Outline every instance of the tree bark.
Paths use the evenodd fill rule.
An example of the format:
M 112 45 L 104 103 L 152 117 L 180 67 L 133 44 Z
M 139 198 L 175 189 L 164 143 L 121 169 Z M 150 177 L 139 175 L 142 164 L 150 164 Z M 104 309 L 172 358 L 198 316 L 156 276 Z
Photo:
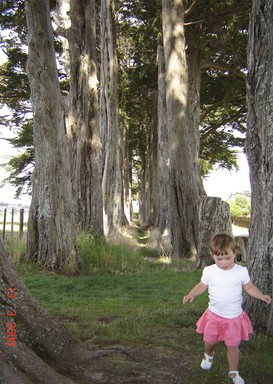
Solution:
M 189 83 L 188 98 L 187 108 L 189 117 L 188 121 L 190 126 L 189 127 L 190 136 L 189 134 L 190 148 L 192 151 L 193 165 L 193 169 L 195 174 L 198 194 L 202 196 L 206 196 L 206 193 L 203 186 L 199 162 L 200 138 L 199 130 L 200 124 L 200 100 L 201 78 L 201 71 L 202 59 L 200 51 L 196 48 L 188 44 L 186 53 L 188 72 Z
M 75 273 L 78 267 L 79 259 L 75 246 L 76 236 L 76 227 L 74 217 L 74 208 L 72 196 L 72 187 L 68 153 L 65 135 L 64 113 L 56 66 L 55 53 L 53 45 L 53 35 L 50 17 L 48 1 L 34 0 L 27 0 L 26 5 L 26 15 L 28 31 L 28 73 L 31 90 L 31 97 L 33 108 L 33 131 L 35 154 L 35 169 L 33 175 L 32 201 L 30 209 L 28 232 L 28 244 L 26 260 L 35 260 L 52 270 L 62 270 L 68 273 Z
M 131 191 L 132 181 L 132 169 L 131 164 L 132 162 L 130 158 L 129 151 L 129 131 L 128 126 L 126 126 L 124 122 L 120 122 L 123 126 L 124 138 L 123 152 L 124 150 L 123 163 L 123 179 L 124 201 L 124 212 L 126 219 L 129 223 L 133 220 L 132 201 L 132 195 Z
M 163 36 L 165 57 L 166 73 L 166 92 L 167 120 L 169 143 L 170 194 L 170 203 L 171 233 L 173 253 L 173 257 L 191 257 L 196 256 L 198 236 L 198 202 L 200 193 L 201 179 L 198 157 L 197 132 L 195 126 L 192 130 L 190 100 L 191 92 L 189 88 L 189 73 L 187 64 L 184 25 L 184 5 L 182 0 L 162 0 L 162 8 Z
M 68 107 L 67 135 L 70 151 L 71 168 L 73 188 L 73 195 L 75 199 L 75 207 L 77 214 L 77 221 L 79 228 L 85 231 L 91 230 L 100 236 L 103 232 L 102 185 L 102 152 L 99 128 L 98 95 L 98 84 L 96 50 L 96 3 L 92 0 L 83 2 L 76 0 L 70 0 L 70 13 L 71 25 L 66 32 L 69 44 L 70 69 Z
M 212 259 L 209 246 L 213 236 L 220 232 L 224 232 L 232 234 L 232 225 L 229 206 L 226 202 L 222 201 L 221 198 L 215 197 L 210 197 L 204 196 L 200 198 L 199 211 L 199 227 L 198 250 L 196 259 L 195 264 L 195 268 L 202 268 L 213 263 L 213 259 Z
M 155 222 L 157 214 L 157 203 L 156 205 L 158 191 L 157 188 L 157 140 L 158 140 L 157 125 L 158 118 L 157 113 L 158 110 L 157 105 L 158 100 L 157 92 L 154 91 L 151 95 L 152 103 L 152 109 L 151 114 L 152 116 L 150 125 L 147 130 L 146 135 L 147 148 L 145 154 L 143 165 L 142 183 L 142 190 L 141 221 L 144 226 L 147 227 L 153 226 Z
M 250 170 L 250 177 L 252 193 L 251 202 L 251 216 L 247 254 L 247 263 L 253 283 L 266 294 L 272 295 L 273 253 L 273 198 L 273 111 L 272 107 L 273 89 L 273 0 L 254 0 L 251 14 L 249 32 L 248 62 L 249 72 L 247 80 L 247 103 L 248 107 L 247 124 L 247 153 Z M 255 328 L 267 327 L 273 333 L 273 307 L 266 306 L 263 302 L 247 297 L 245 308 L 249 315 Z
M 118 67 L 116 47 L 114 10 L 114 0 L 101 0 L 101 50 L 100 95 L 100 127 L 103 150 L 103 177 L 102 181 L 103 201 L 103 219 L 104 233 L 107 238 L 114 236 L 119 233 L 122 226 L 126 224 L 126 220 L 124 212 L 123 170 L 123 155 L 124 135 L 122 129 L 123 125 L 119 122 L 118 81 Z
M 157 182 L 158 180 L 157 191 L 157 215 L 155 225 L 159 229 L 160 235 L 165 241 L 170 242 L 170 212 L 169 208 L 170 204 L 169 183 L 170 178 L 169 173 L 169 144 L 166 117 L 167 119 L 166 104 L 166 92 L 165 69 L 164 49 L 162 45 L 158 45 L 158 50 L 158 132 L 157 169 L 158 175 Z

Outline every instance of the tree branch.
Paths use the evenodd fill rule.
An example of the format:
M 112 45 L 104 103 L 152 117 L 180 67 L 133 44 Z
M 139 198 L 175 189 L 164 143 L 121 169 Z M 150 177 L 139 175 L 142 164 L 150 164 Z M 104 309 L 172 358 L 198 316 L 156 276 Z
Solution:
M 194 9 L 199 1 L 200 0 L 193 0 L 193 1 L 189 7 L 189 8 L 185 10 L 185 17 L 187 17 Z
M 218 128 L 225 125 L 230 122 L 231 118 L 231 116 L 229 116 L 227 117 L 219 122 L 219 123 L 212 124 L 208 129 L 202 132 L 200 132 L 200 143 L 203 143 L 207 137 L 216 132 Z M 241 114 L 243 110 L 243 108 L 242 108 L 232 115 L 233 119 L 233 120 Z
M 200 24 L 204 23 L 205 20 L 203 18 L 202 20 L 190 22 L 183 24 L 186 26 Z
M 245 81 L 246 81 L 246 75 L 241 71 L 237 69 L 232 68 L 224 65 L 211 62 L 202 65 L 202 70 L 215 70 L 220 72 L 221 75 L 221 72 L 228 72 Z
M 200 123 L 202 123 L 205 118 L 208 114 L 214 110 L 215 110 L 220 106 L 222 105 L 222 100 L 209 106 L 201 113 L 200 118 Z

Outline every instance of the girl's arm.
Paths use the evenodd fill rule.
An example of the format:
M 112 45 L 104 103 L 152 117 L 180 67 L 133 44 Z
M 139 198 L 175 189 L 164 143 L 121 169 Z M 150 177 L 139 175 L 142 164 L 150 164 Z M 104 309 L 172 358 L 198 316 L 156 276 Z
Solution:
M 255 285 L 250 282 L 248 283 L 243 285 L 243 287 L 246 293 L 253 297 L 261 300 L 267 303 L 268 304 L 270 304 L 272 300 L 270 296 L 268 295 L 264 295 Z
M 183 300 L 183 304 L 186 304 L 188 302 L 192 302 L 195 298 L 195 297 L 200 295 L 206 291 L 208 287 L 208 286 L 200 281 L 190 292 L 188 295 L 184 296 Z

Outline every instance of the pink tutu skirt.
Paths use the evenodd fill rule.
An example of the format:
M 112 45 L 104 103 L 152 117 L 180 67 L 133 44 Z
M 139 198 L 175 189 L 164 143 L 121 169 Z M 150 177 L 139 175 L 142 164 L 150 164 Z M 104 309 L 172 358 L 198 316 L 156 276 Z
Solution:
M 210 343 L 215 343 L 220 341 L 224 341 L 227 346 L 238 346 L 242 340 L 249 340 L 249 335 L 254 332 L 250 320 L 248 316 L 244 311 L 236 318 L 228 319 L 218 316 L 208 309 L 207 309 L 200 318 L 197 323 L 197 333 L 204 334 L 204 341 Z

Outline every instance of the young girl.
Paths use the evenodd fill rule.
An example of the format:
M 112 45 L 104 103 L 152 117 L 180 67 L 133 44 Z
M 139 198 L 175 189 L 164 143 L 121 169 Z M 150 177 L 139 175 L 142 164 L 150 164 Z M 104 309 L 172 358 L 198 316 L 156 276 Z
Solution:
M 197 323 L 197 333 L 204 334 L 205 352 L 201 364 L 201 368 L 208 371 L 212 365 L 216 346 L 219 341 L 224 341 L 227 349 L 227 355 L 229 367 L 228 375 L 232 380 L 234 384 L 244 384 L 245 382 L 238 372 L 239 358 L 239 345 L 241 340 L 248 340 L 250 335 L 253 331 L 250 320 L 246 313 L 242 310 L 242 288 L 251 296 L 261 300 L 269 304 L 271 303 L 271 297 L 260 292 L 258 288 L 250 282 L 250 280 L 247 268 L 239 265 L 235 263 L 236 252 L 237 246 L 234 238 L 227 234 L 218 234 L 213 238 L 210 249 L 215 264 L 204 268 L 201 280 L 183 299 L 183 304 L 193 301 L 197 296 L 203 294 L 208 288 L 209 298 L 209 306 L 201 317 Z

